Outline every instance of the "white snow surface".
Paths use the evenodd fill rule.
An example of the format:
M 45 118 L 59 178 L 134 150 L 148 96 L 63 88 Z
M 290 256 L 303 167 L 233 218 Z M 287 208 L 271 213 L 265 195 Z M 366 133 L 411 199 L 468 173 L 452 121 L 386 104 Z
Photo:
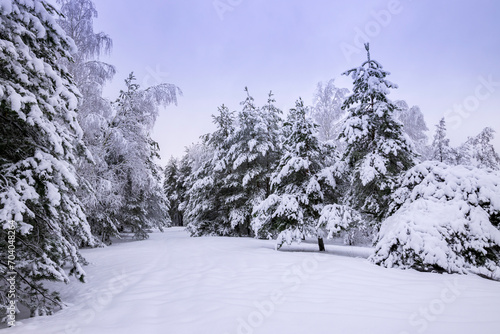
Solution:
M 73 282 L 62 289 L 62 298 L 68 303 L 68 307 L 52 316 L 27 319 L 18 322 L 16 327 L 0 331 L 4 333 L 80 333 L 84 334 L 115 333 L 126 334 L 149 333 L 189 334 L 194 333 L 222 334 L 307 333 L 405 334 L 422 333 L 499 333 L 500 283 L 471 275 L 423 273 L 411 270 L 388 269 L 376 266 L 361 258 L 345 256 L 349 247 L 327 245 L 327 253 L 316 253 L 317 245 L 303 243 L 299 246 L 284 246 L 281 251 L 274 251 L 274 241 L 259 240 L 247 238 L 222 238 L 218 237 L 190 238 L 182 228 L 172 228 L 163 233 L 153 233 L 148 241 L 121 243 L 102 249 L 82 250 L 83 255 L 92 263 L 86 267 L 88 284 Z M 353 255 L 366 257 L 371 253 L 371 249 L 353 247 Z

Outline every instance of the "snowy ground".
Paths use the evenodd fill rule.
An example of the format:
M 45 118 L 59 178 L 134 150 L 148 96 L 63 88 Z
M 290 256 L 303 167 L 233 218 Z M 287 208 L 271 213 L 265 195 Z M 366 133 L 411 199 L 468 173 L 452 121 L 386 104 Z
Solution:
M 106 249 L 83 250 L 84 255 L 92 264 L 86 268 L 89 282 L 85 284 L 72 284 L 62 291 L 63 300 L 69 302 L 69 307 L 50 317 L 22 320 L 16 328 L 2 330 L 1 333 L 75 333 L 92 334 L 105 333 L 136 334 L 157 333 L 180 334 L 196 333 L 223 334 L 243 333 L 248 334 L 340 333 L 401 334 L 426 333 L 500 333 L 500 283 L 474 276 L 444 275 L 380 268 L 357 256 L 368 256 L 368 249 L 327 245 L 328 254 L 316 254 L 316 245 L 306 244 L 280 251 L 273 251 L 274 242 L 251 239 L 221 238 L 189 238 L 181 228 L 172 228 L 163 233 L 154 233 L 148 241 L 117 244 Z

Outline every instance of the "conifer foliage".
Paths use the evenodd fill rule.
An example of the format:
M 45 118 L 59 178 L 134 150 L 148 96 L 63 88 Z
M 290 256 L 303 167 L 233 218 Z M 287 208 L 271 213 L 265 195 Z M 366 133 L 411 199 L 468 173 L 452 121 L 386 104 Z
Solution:
M 186 155 L 191 173 L 183 182 L 187 187 L 185 204 L 186 210 L 185 216 L 188 221 L 187 229 L 193 236 L 210 235 L 233 235 L 234 230 L 229 219 L 229 209 L 225 204 L 225 200 L 230 194 L 226 186 L 224 186 L 224 181 L 228 174 L 228 166 L 226 162 L 227 153 L 230 147 L 229 140 L 232 136 L 234 132 L 234 124 L 235 120 L 234 115 L 226 106 L 222 105 L 219 109 L 219 115 L 213 116 L 213 121 L 217 127 L 216 131 L 203 137 L 202 149 L 209 152 L 208 157 L 199 162 Z
M 16 228 L 17 287 L 18 301 L 27 306 L 33 315 L 50 314 L 61 303 L 56 293 L 50 293 L 42 284 L 43 280 L 69 282 L 68 273 L 62 268 L 69 264 L 71 273 L 83 281 L 85 276 L 78 248 L 81 243 L 93 245 L 94 240 L 80 202 L 74 191 L 78 186 L 74 165 L 85 149 L 82 139 L 82 131 L 77 120 L 78 91 L 65 67 L 56 62 L 60 59 L 70 59 L 74 44 L 54 20 L 55 9 L 44 1 L 22 0 L 0 2 L 0 59 L 2 70 L 0 74 L 0 116 L 2 125 L 0 129 L 0 222 L 0 249 L 6 250 L 6 229 L 10 221 L 14 221 Z M 0 312 L 4 315 L 7 289 L 4 275 L 7 271 L 7 252 L 1 251 L 0 256 Z
M 350 188 L 346 196 L 347 202 L 354 208 L 373 217 L 377 222 L 383 217 L 388 198 L 394 186 L 394 179 L 400 173 L 410 168 L 414 163 L 413 147 L 408 138 L 403 132 L 401 123 L 395 120 L 394 113 L 397 107 L 387 96 L 390 88 L 397 88 L 397 86 L 386 79 L 390 72 L 385 71 L 380 63 L 370 58 L 369 44 L 365 45 L 369 58 L 359 67 L 348 70 L 343 74 L 352 77 L 354 86 L 353 93 L 345 100 L 343 108 L 349 111 L 340 136 L 347 144 L 341 169 L 349 175 L 350 181 Z
M 253 207 L 259 203 L 270 193 L 270 171 L 274 169 L 278 160 L 280 135 L 281 111 L 272 104 L 275 102 L 270 92 L 266 106 L 260 108 L 255 105 L 254 100 L 246 87 L 247 98 L 242 103 L 243 109 L 238 115 L 238 125 L 231 140 L 231 146 L 229 150 L 227 159 L 229 171 L 223 185 L 231 193 L 225 201 L 230 211 L 229 216 L 232 225 L 240 235 L 251 235 L 252 231 L 250 226 Z
M 189 220 L 188 229 L 195 236 L 210 234 L 248 236 L 253 235 L 251 224 L 253 207 L 262 201 L 270 193 L 271 183 L 271 173 L 276 167 L 279 158 L 281 129 L 281 112 L 274 104 L 272 93 L 269 94 L 267 104 L 262 107 L 257 107 L 252 97 L 246 88 L 247 97 L 242 103 L 242 110 L 236 115 L 223 105 L 219 110 L 219 116 L 213 116 L 217 129 L 214 133 L 203 137 L 203 145 L 211 152 L 210 157 L 198 169 L 194 169 L 195 180 L 187 181 L 192 185 L 187 191 L 186 214 Z
M 443 117 L 436 126 L 436 130 L 432 144 L 432 154 L 431 159 L 441 162 L 450 163 L 452 162 L 452 156 L 451 158 L 452 150 L 449 144 L 450 140 L 447 138 L 446 131 L 446 123 Z
M 325 250 L 322 244 L 323 233 L 317 230 L 318 220 L 328 196 L 336 184 L 332 174 L 324 168 L 333 160 L 327 158 L 333 154 L 327 150 L 330 148 L 319 141 L 317 131 L 317 125 L 306 116 L 307 111 L 301 98 L 296 104 L 295 108 L 290 110 L 287 120 L 284 124 L 284 131 L 285 135 L 283 147 L 284 153 L 271 180 L 272 193 L 264 200 L 254 207 L 255 218 L 253 226 L 256 235 L 263 237 L 277 237 L 277 245 L 278 249 L 284 242 L 300 241 L 304 234 L 318 236 L 321 250 Z
M 172 225 L 177 226 L 183 226 L 183 210 L 180 208 L 182 203 L 184 202 L 185 190 L 182 174 L 181 167 L 181 163 L 176 159 L 172 157 L 167 164 L 165 168 L 164 177 L 163 188 L 168 200 L 169 204 L 169 215 L 172 221 Z

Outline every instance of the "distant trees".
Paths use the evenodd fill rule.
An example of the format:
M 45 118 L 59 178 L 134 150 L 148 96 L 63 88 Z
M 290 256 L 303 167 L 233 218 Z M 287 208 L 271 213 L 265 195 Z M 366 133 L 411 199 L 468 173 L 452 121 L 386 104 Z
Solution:
M 340 130 L 341 120 L 345 113 L 342 106 L 349 91 L 344 88 L 339 88 L 334 85 L 334 78 L 324 83 L 319 81 L 313 99 L 313 105 L 310 111 L 311 114 L 316 123 L 319 127 L 319 139 L 323 141 L 337 140 Z
M 176 159 L 172 157 L 168 162 L 164 170 L 163 189 L 168 201 L 168 213 L 172 222 L 172 225 L 177 226 L 183 226 L 184 217 L 181 205 L 184 200 L 185 189 L 181 169 L 181 163 Z
M 457 147 L 450 147 L 450 141 L 446 135 L 446 121 L 442 118 L 436 128 L 434 139 L 430 147 L 430 159 L 452 165 L 460 165 L 471 166 L 479 168 L 489 168 L 495 170 L 500 170 L 500 157 L 491 142 L 494 138 L 495 131 L 490 127 L 485 127 L 476 137 L 470 137 L 463 143 Z
M 436 127 L 436 130 L 432 144 L 431 160 L 437 160 L 435 161 L 450 163 L 452 158 L 452 151 L 449 145 L 449 140 L 446 135 L 446 124 L 444 118 L 442 118 L 439 123 Z
M 413 145 L 415 151 L 418 155 L 418 160 L 426 160 L 429 155 L 428 137 L 426 133 L 429 130 L 425 121 L 423 114 L 418 106 L 413 106 L 410 108 L 406 102 L 401 100 L 399 100 L 394 102 L 397 107 L 395 111 L 395 116 L 403 125 L 403 131 L 407 134 Z
M 480 168 L 489 168 L 495 170 L 500 170 L 500 157 L 491 142 L 494 138 L 495 131 L 490 127 L 486 127 L 475 137 L 469 137 L 465 143 L 453 151 L 456 164 L 461 164 L 474 166 Z

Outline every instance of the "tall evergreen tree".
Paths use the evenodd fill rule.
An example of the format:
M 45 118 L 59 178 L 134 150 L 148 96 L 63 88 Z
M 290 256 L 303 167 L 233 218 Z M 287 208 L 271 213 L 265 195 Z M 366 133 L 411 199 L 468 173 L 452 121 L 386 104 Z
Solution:
M 446 136 L 446 123 L 444 118 L 442 118 L 436 126 L 436 130 L 431 148 L 432 150 L 431 160 L 435 160 L 441 162 L 448 163 L 448 164 L 452 162 L 452 156 L 451 158 L 452 151 L 449 145 L 449 140 Z
M 250 226 L 253 207 L 264 199 L 270 188 L 270 172 L 277 163 L 279 154 L 279 144 L 280 110 L 273 105 L 274 101 L 270 93 L 267 105 L 263 108 L 256 107 L 253 98 L 245 87 L 247 98 L 242 103 L 243 109 L 238 115 L 238 126 L 230 140 L 231 146 L 227 154 L 226 163 L 228 171 L 224 184 L 226 192 L 225 202 L 230 211 L 229 216 L 232 226 L 238 235 L 251 235 L 252 231 Z
M 185 191 L 180 169 L 180 162 L 176 159 L 172 157 L 167 164 L 165 168 L 164 175 L 164 184 L 163 188 L 169 202 L 169 215 L 172 221 L 172 224 L 176 226 L 183 226 L 183 214 L 181 208 L 181 203 L 184 201 Z
M 43 285 L 44 281 L 69 282 L 68 272 L 83 281 L 85 276 L 82 267 L 84 261 L 78 251 L 78 246 L 82 243 L 93 245 L 94 241 L 80 202 L 75 193 L 78 186 L 74 165 L 78 159 L 86 150 L 82 140 L 82 131 L 77 120 L 78 91 L 67 69 L 57 61 L 63 59 L 69 60 L 75 45 L 64 33 L 53 16 L 57 11 L 45 1 L 21 0 L 3 1 L 0 10 L 0 60 L 1 64 L 0 79 L 0 139 L 0 223 L 0 249 L 7 250 L 7 232 L 12 220 L 16 230 L 15 243 L 15 269 L 8 268 L 7 251 L 0 252 L 0 312 L 5 315 L 7 286 L 6 273 L 12 271 L 16 273 L 17 301 L 27 306 L 32 316 L 51 314 L 61 303 L 59 296 L 47 290 Z
M 203 144 L 211 154 L 210 158 L 202 163 L 199 168 L 195 168 L 186 183 L 186 193 L 187 199 L 185 207 L 188 224 L 188 229 L 193 236 L 210 235 L 236 235 L 240 236 L 253 234 L 250 228 L 253 206 L 267 196 L 271 190 L 271 172 L 279 161 L 281 112 L 274 104 L 274 100 L 271 92 L 265 106 L 261 108 L 256 107 L 253 99 L 246 88 L 247 98 L 242 104 L 244 109 L 236 116 L 223 105 L 219 110 L 219 115 L 213 117 L 217 128 L 216 132 L 203 136 Z
M 388 199 L 394 185 L 394 180 L 397 175 L 411 167 L 414 163 L 415 154 L 408 138 L 403 132 L 401 123 L 395 120 L 394 113 L 397 107 L 387 96 L 391 88 L 398 87 L 386 79 L 390 72 L 385 71 L 380 63 L 370 58 L 369 44 L 365 44 L 368 59 L 359 67 L 348 70 L 343 74 L 352 77 L 354 86 L 352 94 L 347 98 L 342 107 L 349 112 L 341 133 L 340 138 L 346 141 L 347 145 L 343 159 L 342 168 L 349 176 L 350 187 L 346 195 L 347 202 L 364 214 L 369 219 L 373 218 L 375 222 L 379 222 L 385 213 Z
M 272 193 L 263 201 L 254 207 L 255 219 L 253 223 L 255 234 L 262 237 L 273 237 L 278 236 L 277 243 L 278 248 L 285 242 L 290 243 L 295 240 L 300 242 L 304 234 L 317 236 L 320 250 L 324 251 L 323 237 L 322 233 L 318 233 L 317 224 L 328 193 L 327 188 L 335 188 L 335 182 L 332 175 L 325 177 L 325 165 L 328 161 L 328 153 L 326 148 L 319 140 L 317 136 L 317 125 L 306 117 L 306 108 L 300 99 L 290 112 L 286 122 L 284 131 L 287 135 L 284 142 L 284 153 L 272 178 Z
M 213 120 L 217 127 L 216 131 L 203 137 L 203 146 L 210 151 L 210 156 L 199 164 L 195 164 L 191 163 L 191 175 L 185 180 L 187 201 L 185 205 L 186 215 L 186 219 L 188 222 L 188 229 L 192 236 L 213 235 L 234 235 L 234 229 L 230 222 L 229 211 L 226 200 L 232 190 L 225 186 L 224 181 L 227 177 L 230 170 L 227 165 L 226 160 L 227 154 L 230 148 L 230 139 L 234 132 L 235 121 L 234 114 L 226 106 L 222 105 L 217 116 L 212 116 Z

